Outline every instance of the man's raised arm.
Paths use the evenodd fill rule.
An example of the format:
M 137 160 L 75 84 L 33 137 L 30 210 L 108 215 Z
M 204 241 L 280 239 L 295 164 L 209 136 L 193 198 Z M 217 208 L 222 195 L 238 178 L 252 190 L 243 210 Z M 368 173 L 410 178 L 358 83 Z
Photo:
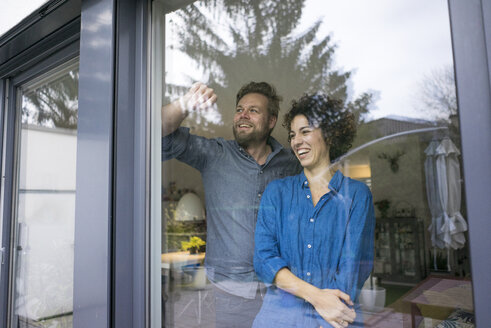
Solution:
M 175 131 L 191 111 L 198 110 L 205 110 L 211 106 L 216 102 L 217 97 L 213 90 L 203 83 L 196 82 L 189 90 L 186 94 L 175 101 L 162 107 L 162 135 L 165 136 Z

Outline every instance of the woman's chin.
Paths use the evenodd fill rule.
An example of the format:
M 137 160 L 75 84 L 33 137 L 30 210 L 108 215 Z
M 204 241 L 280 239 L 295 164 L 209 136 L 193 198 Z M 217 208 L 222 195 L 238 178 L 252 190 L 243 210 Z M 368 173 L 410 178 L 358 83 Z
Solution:
M 300 164 L 304 169 L 309 167 L 311 165 L 311 161 L 297 157 L 298 161 L 299 159 Z

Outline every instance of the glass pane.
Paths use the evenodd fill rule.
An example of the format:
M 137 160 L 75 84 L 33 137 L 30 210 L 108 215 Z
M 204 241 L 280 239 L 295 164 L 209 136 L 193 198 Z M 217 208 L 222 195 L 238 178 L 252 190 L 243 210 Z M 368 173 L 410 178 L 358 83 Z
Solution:
M 34 11 L 49 0 L 37 0 L 23 1 L 21 2 L 13 0 L 2 0 L 1 7 L 2 5 L 2 9 L 0 12 L 0 36 L 1 36 L 10 29 L 20 22 Z
M 18 165 L 15 240 L 16 247 L 13 300 L 13 327 L 71 327 L 73 307 L 73 277 L 75 194 L 78 94 L 78 59 L 58 68 L 18 89 L 18 112 L 21 117 L 18 136 Z
M 272 137 L 289 152 L 288 130 L 282 127 L 283 117 L 292 107 L 292 102 L 305 94 L 322 93 L 342 104 L 342 112 L 353 118 L 356 134 L 351 141 L 348 129 L 341 132 L 351 146 L 337 152 L 331 144 L 330 160 L 337 175 L 364 183 L 373 198 L 373 219 L 367 209 L 366 218 L 373 221 L 373 232 L 367 237 L 374 251 L 360 250 L 367 259 L 355 264 L 356 272 L 344 272 L 320 255 L 312 260 L 321 263 L 311 271 L 294 261 L 308 261 L 307 251 L 284 247 L 308 240 L 307 235 L 287 229 L 288 238 L 275 231 L 275 253 L 268 265 L 272 268 L 280 261 L 297 277 L 318 288 L 338 289 L 335 274 L 343 275 L 348 287 L 344 291 L 354 300 L 357 324 L 372 327 L 434 326 L 453 319 L 473 321 L 472 282 L 467 235 L 466 205 L 464 199 L 460 136 L 454 77 L 450 26 L 446 1 L 372 1 L 270 0 L 250 2 L 219 0 L 175 3 L 165 16 L 165 38 L 153 42 L 165 49 L 163 81 L 162 199 L 162 258 L 163 324 L 167 327 L 212 327 L 223 323 L 249 325 L 244 313 L 257 306 L 256 324 L 278 322 L 300 326 L 328 326 L 312 302 L 302 303 L 302 295 L 268 286 L 273 281 L 254 274 L 253 255 L 255 228 L 261 200 L 265 188 L 271 181 L 294 174 L 284 161 L 275 164 L 274 143 L 269 139 L 263 144 L 272 161 L 264 163 L 240 136 L 240 129 L 255 128 L 258 123 L 248 118 L 237 125 L 237 104 L 241 110 L 248 93 L 237 96 L 238 89 L 251 81 L 266 81 L 274 86 L 283 99 Z M 211 87 L 219 99 L 212 106 L 198 105 L 188 92 L 197 81 Z M 274 203 L 274 224 L 281 224 L 287 215 Z M 315 248 L 315 242 L 336 243 L 345 232 L 331 238 L 314 240 L 308 249 Z M 344 248 L 336 248 L 338 263 L 344 263 L 349 254 Z M 292 197 L 280 203 L 303 209 L 300 201 Z M 249 310 L 233 304 L 252 300 L 258 301 Z M 313 222 L 314 217 L 288 213 L 298 220 Z M 322 214 L 332 220 L 340 218 Z M 280 268 L 274 268 L 273 278 Z

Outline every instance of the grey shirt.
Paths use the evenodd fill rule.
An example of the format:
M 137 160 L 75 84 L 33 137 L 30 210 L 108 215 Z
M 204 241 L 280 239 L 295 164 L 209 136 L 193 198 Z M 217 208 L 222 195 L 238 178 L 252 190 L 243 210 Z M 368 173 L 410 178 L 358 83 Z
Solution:
M 254 234 L 258 209 L 263 191 L 270 181 L 301 172 L 301 167 L 294 155 L 272 137 L 267 140 L 272 149 L 264 165 L 260 165 L 234 140 L 226 140 L 222 138 L 210 139 L 190 134 L 189 129 L 181 127 L 174 132 L 164 137 L 162 141 L 162 160 L 175 158 L 195 168 L 201 172 L 204 184 L 207 219 L 207 242 L 205 262 L 208 279 L 220 289 L 235 295 L 251 299 L 255 297 L 258 284 L 253 268 Z

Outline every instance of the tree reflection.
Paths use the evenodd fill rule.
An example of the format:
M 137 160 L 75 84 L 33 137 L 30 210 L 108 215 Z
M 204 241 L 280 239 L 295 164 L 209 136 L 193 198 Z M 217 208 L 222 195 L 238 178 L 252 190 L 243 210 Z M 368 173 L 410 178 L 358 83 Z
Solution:
M 76 69 L 63 74 L 60 78 L 50 83 L 44 84 L 30 91 L 25 92 L 23 96 L 22 113 L 22 123 L 27 124 L 31 124 L 54 128 L 77 129 L 78 95 L 78 89 L 79 71 Z
M 431 70 L 429 74 L 425 74 L 419 82 L 415 98 L 415 107 L 417 111 L 427 116 L 440 126 L 446 126 L 448 129 L 446 136 L 450 137 L 457 148 L 461 149 L 460 130 L 458 116 L 458 110 L 454 69 L 452 65 L 447 65 Z
M 447 121 L 451 120 L 452 116 L 457 114 L 457 105 L 455 80 L 453 67 L 449 65 L 433 70 L 428 74 L 423 77 L 419 83 L 416 99 L 416 104 L 417 110 L 422 111 L 433 119 L 442 119 Z
M 348 88 L 351 73 L 335 69 L 333 59 L 336 47 L 332 42 L 330 35 L 318 35 L 322 21 L 315 22 L 305 30 L 299 32 L 297 28 L 300 21 L 305 0 L 281 0 L 259 1 L 231 0 L 215 0 L 210 2 L 199 1 L 176 12 L 176 19 L 171 20 L 177 36 L 179 50 L 187 54 L 198 63 L 208 77 L 207 84 L 214 88 L 219 97 L 218 106 L 225 122 L 231 122 L 234 113 L 232 109 L 235 104 L 235 92 L 245 83 L 252 81 L 265 81 L 273 83 L 285 99 L 286 107 L 292 99 L 300 97 L 304 93 L 322 92 L 341 101 L 354 112 L 358 123 L 362 121 L 363 115 L 368 112 L 368 107 L 373 100 L 372 94 L 364 93 L 355 99 L 350 99 Z M 182 90 L 180 86 L 169 84 L 166 91 L 171 94 Z M 203 130 L 212 131 L 211 125 Z

